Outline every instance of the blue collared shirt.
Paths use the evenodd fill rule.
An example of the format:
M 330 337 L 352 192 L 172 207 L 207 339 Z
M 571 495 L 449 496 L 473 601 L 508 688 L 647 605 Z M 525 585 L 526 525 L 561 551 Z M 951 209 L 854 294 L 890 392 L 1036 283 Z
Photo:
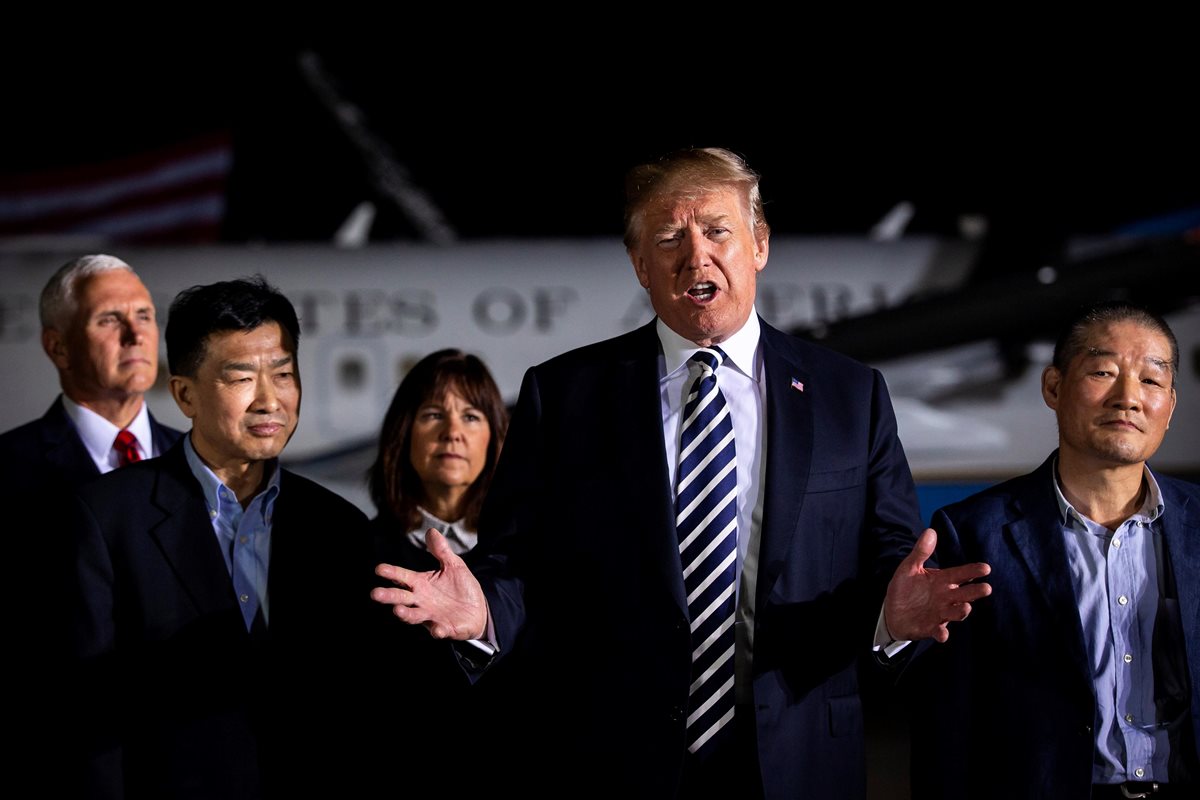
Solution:
M 232 581 L 248 631 L 260 608 L 264 624 L 269 623 L 269 600 L 267 591 L 273 511 L 279 493 L 280 475 L 277 458 L 263 464 L 269 475 L 266 489 L 256 495 L 244 509 L 233 492 L 203 462 L 195 452 L 188 436 L 184 437 L 184 447 L 188 465 L 202 488 L 211 523 Z
M 1169 749 L 1167 729 L 1156 717 L 1154 665 L 1152 655 L 1153 634 L 1159 605 L 1162 541 L 1161 520 L 1164 509 L 1161 491 L 1149 468 L 1145 468 L 1146 497 L 1140 509 L 1112 531 L 1080 514 L 1065 498 L 1058 483 L 1056 463 L 1055 488 L 1071 577 L 1077 600 L 1098 707 L 1097 747 L 1093 773 L 1093 783 L 1166 780 Z

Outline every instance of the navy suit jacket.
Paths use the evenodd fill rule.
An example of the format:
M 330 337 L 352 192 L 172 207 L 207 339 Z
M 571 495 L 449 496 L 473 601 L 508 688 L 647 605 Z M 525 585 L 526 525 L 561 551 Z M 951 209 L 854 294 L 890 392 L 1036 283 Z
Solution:
M 283 469 L 273 516 L 268 589 L 270 625 L 253 637 L 245 627 L 235 592 L 208 515 L 201 487 L 190 471 L 181 442 L 162 456 L 119 469 L 81 488 L 72 518 L 71 651 L 79 708 L 75 716 L 82 749 L 79 796 L 168 798 L 252 798 L 350 792 L 360 775 L 357 717 L 367 715 L 358 688 L 362 675 L 367 620 L 375 609 L 368 596 L 373 580 L 364 514 L 350 503 L 317 484 Z
M 0 435 L 0 472 L 6 492 L 12 491 L 14 498 L 26 494 L 43 492 L 48 488 L 57 495 L 101 475 L 65 410 L 60 395 L 42 417 Z M 181 437 L 181 432 L 159 423 L 150 415 L 154 452 L 164 453 Z
M 52 677 L 61 671 L 62 613 L 57 595 L 47 590 L 66 563 L 66 537 L 61 525 L 61 515 L 78 486 L 101 475 L 66 413 L 59 396 L 43 416 L 0 435 L 0 508 L 4 508 L 5 555 L 8 566 L 4 583 L 4 626 L 9 665 L 18 672 L 17 685 L 27 687 L 12 699 L 13 730 L 23 731 L 15 750 L 5 752 L 12 762 L 2 771 L 17 787 L 44 786 L 47 794 L 56 794 L 46 782 L 60 774 L 59 742 L 64 711 L 56 711 L 58 684 Z M 158 422 L 150 415 L 154 451 L 164 453 L 182 434 Z
M 993 595 L 977 604 L 964 624 L 952 626 L 949 644 L 928 648 L 909 668 L 921 706 L 914 711 L 913 769 L 914 797 L 1009 798 L 1089 798 L 1097 727 L 1095 695 L 1052 482 L 1054 454 L 1036 472 L 1005 482 L 936 512 L 932 525 L 939 534 L 938 563 L 988 562 Z M 1156 474 L 1165 506 L 1162 531 L 1167 574 L 1165 600 L 1177 604 L 1174 614 L 1160 613 L 1156 634 L 1176 639 L 1175 653 L 1187 661 L 1176 670 L 1185 674 L 1184 702 L 1191 714 L 1172 735 L 1172 777 L 1177 777 L 1178 758 L 1196 763 L 1200 726 L 1200 486 Z M 1163 648 L 1155 653 L 1156 673 L 1160 671 Z
M 502 649 L 521 639 L 522 676 L 532 740 L 522 751 L 543 754 L 516 778 L 647 797 L 670 797 L 677 791 L 683 762 L 691 644 L 660 410 L 658 337 L 653 323 L 624 335 L 561 355 L 527 371 L 480 525 L 481 544 L 472 553 Z M 765 491 L 754 622 L 753 711 L 760 776 L 767 797 L 851 798 L 865 794 L 864 739 L 855 660 L 869 649 L 887 581 L 913 542 L 919 518 L 913 482 L 897 433 L 891 402 L 881 375 L 861 364 L 762 324 L 761 345 L 765 368 Z

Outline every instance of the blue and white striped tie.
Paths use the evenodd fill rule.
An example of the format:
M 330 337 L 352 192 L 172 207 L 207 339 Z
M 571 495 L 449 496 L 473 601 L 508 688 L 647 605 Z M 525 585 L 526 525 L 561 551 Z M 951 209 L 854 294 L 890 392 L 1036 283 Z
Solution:
M 703 757 L 706 745 L 712 746 L 714 737 L 734 719 L 735 582 L 737 549 L 737 486 L 734 432 L 729 409 L 717 385 L 716 371 L 726 356 L 717 346 L 698 351 L 690 360 L 702 368 L 684 404 L 676 499 L 676 523 L 691 626 L 692 670 L 687 731 L 688 751 Z

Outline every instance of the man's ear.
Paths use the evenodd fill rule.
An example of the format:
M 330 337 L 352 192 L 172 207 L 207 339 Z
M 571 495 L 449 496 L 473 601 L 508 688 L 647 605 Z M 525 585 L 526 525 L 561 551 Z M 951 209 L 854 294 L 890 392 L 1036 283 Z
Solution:
M 647 271 L 644 262 L 634 250 L 630 249 L 627 252 L 635 271 L 638 281 L 643 288 L 649 289 L 649 280 Z
M 41 336 L 42 346 L 47 355 L 59 370 L 67 370 L 70 365 L 69 353 L 64 335 L 59 330 L 52 328 L 43 328 Z
M 196 412 L 194 398 L 195 388 L 191 378 L 177 375 L 173 375 L 169 377 L 168 386 L 170 392 L 181 412 L 189 419 L 194 419 Z
M 1059 399 L 1059 390 L 1062 378 L 1062 374 L 1057 367 L 1050 365 L 1043 369 L 1041 385 L 1042 394 L 1045 404 L 1051 409 L 1057 411 Z
M 756 272 L 761 272 L 766 266 L 769 253 L 769 235 L 765 235 L 756 241 L 756 250 L 754 255 Z

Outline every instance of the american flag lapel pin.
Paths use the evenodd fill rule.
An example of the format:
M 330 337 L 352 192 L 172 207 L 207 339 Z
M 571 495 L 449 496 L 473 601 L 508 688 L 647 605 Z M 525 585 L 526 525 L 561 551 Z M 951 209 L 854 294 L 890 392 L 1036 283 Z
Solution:
M 800 392 L 804 392 L 804 384 L 800 381 L 793 377 L 791 380 L 791 388 L 792 388 Z

